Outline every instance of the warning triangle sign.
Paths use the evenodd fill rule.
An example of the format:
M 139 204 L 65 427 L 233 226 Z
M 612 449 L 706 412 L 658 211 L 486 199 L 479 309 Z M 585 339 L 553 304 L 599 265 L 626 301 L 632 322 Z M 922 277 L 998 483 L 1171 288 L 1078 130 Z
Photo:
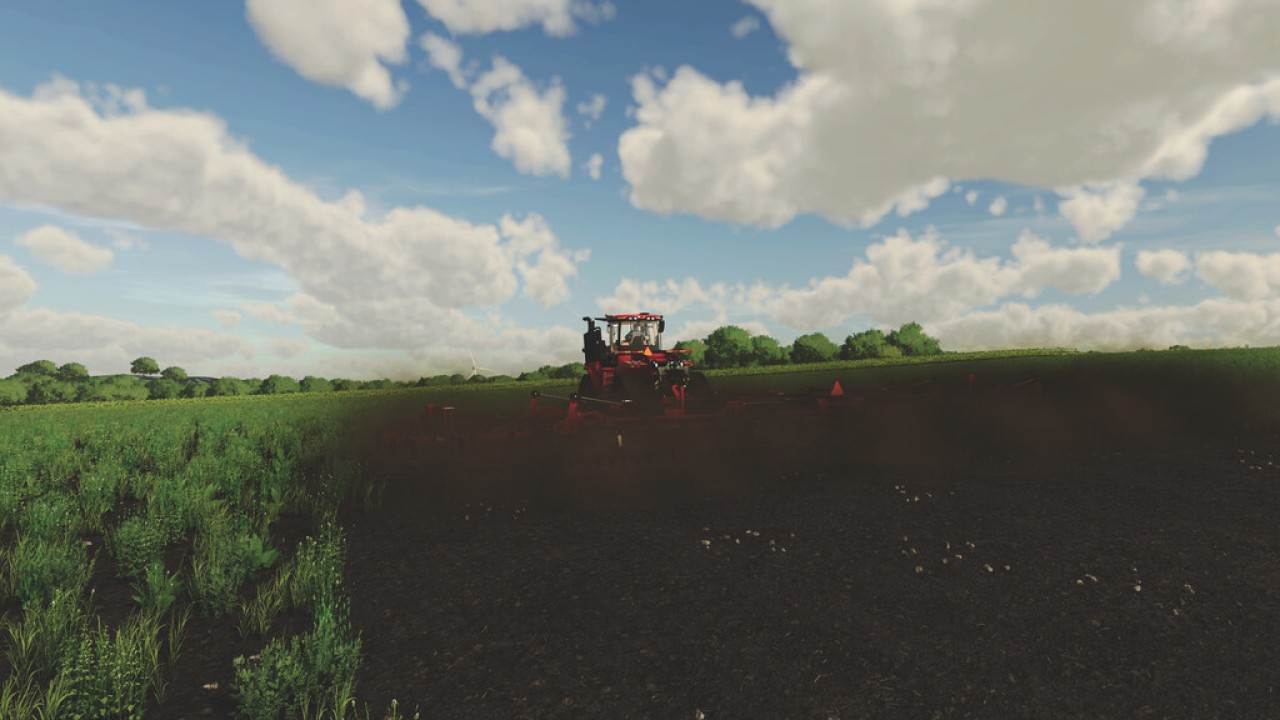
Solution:
M 835 397 L 844 396 L 844 391 L 838 379 L 833 385 L 830 392 L 830 396 Z

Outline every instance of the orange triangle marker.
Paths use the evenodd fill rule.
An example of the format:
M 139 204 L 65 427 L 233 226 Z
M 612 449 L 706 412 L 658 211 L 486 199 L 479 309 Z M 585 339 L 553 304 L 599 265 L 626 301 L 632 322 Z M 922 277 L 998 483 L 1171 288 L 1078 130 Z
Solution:
M 841 396 L 845 394 L 843 389 L 838 379 L 833 385 L 830 392 L 830 396 L 836 397 Z

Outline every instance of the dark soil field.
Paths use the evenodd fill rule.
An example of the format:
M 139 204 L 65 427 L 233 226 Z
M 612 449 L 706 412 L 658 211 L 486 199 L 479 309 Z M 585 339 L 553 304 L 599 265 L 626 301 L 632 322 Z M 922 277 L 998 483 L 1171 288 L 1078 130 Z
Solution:
M 976 401 L 885 399 L 841 420 L 775 417 L 680 431 L 600 431 L 558 440 L 507 441 L 469 447 L 460 455 L 410 462 L 382 455 L 370 458 L 367 501 L 348 512 L 349 585 L 365 655 L 357 692 L 377 710 L 393 699 L 426 718 L 1275 718 L 1280 708 L 1280 440 L 1233 416 L 1229 397 L 1214 417 L 1182 398 L 1113 387 L 1063 385 Z

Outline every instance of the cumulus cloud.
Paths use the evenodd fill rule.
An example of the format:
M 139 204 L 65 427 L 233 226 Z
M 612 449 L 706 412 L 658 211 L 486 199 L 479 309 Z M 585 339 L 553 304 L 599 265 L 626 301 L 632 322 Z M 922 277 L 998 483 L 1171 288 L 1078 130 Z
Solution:
M 759 29 L 761 25 L 759 18 L 754 15 L 747 15 L 734 22 L 730 27 L 730 34 L 736 39 L 742 39 L 753 32 Z
M 603 157 L 600 153 L 594 153 L 584 166 L 589 176 L 593 180 L 599 180 L 601 176 Z
M 578 113 L 587 117 L 585 124 L 589 129 L 592 123 L 600 118 L 607 104 L 607 99 L 605 95 L 596 92 L 589 101 L 579 102 L 576 107 Z
M 1213 251 L 1197 255 L 1195 272 L 1197 277 L 1209 285 L 1222 291 L 1229 297 L 1236 300 L 1249 301 L 1280 298 L 1280 253 L 1265 255 L 1243 252 Z
M 1004 214 L 1007 208 L 1007 199 L 1003 196 L 999 196 L 989 205 L 988 209 L 989 213 L 995 216 L 1000 216 Z
M 21 306 L 36 290 L 36 283 L 25 270 L 16 264 L 9 256 L 0 255 L 0 314 L 4 314 Z
M 459 89 L 465 89 L 468 84 L 467 76 L 462 67 L 463 52 L 459 44 L 441 36 L 431 33 L 426 33 L 419 39 L 419 45 L 428 54 L 428 62 L 433 66 L 446 72 L 452 83 Z
M 386 64 L 400 64 L 407 59 L 406 46 L 410 33 L 409 23 L 399 0 L 364 0 L 360 2 L 345 0 L 246 0 L 246 18 L 263 44 L 281 61 L 310 81 L 344 88 L 380 109 L 392 108 L 399 103 L 406 89 L 404 82 L 393 82 Z
M 234 329 L 238 327 L 241 321 L 241 316 L 238 312 L 222 309 L 213 310 L 213 314 L 222 328 L 227 329 Z
M 522 221 L 517 221 L 509 215 L 504 215 L 499 225 L 502 235 L 508 242 L 517 269 L 524 281 L 524 294 L 540 306 L 546 308 L 568 299 L 570 295 L 568 281 L 577 276 L 577 265 L 587 260 L 590 254 L 588 250 L 568 251 L 561 248 L 557 237 L 540 215 L 531 214 Z M 534 262 L 527 260 L 536 254 L 538 259 Z
M 1189 306 L 1146 306 L 1089 313 L 1064 305 L 1034 307 L 1021 303 L 1011 303 L 994 310 L 975 312 L 928 327 L 948 349 L 965 350 L 1024 347 L 1069 347 L 1084 350 L 1121 351 L 1146 347 L 1160 348 L 1175 344 L 1205 346 L 1280 345 L 1280 300 L 1250 302 L 1221 298 L 1210 298 Z
M 89 274 L 108 268 L 112 263 L 114 256 L 111 250 L 90 244 L 74 233 L 54 225 L 43 225 L 32 229 L 15 238 L 13 243 L 28 248 L 36 258 L 54 267 L 61 272 L 71 274 Z
M 254 349 L 242 338 L 201 328 L 146 327 L 113 318 L 80 313 L 62 313 L 43 308 L 30 309 L 19 308 L 6 313 L 0 313 L 0 367 L 18 365 L 42 356 L 60 362 L 81 362 L 94 373 L 117 373 L 127 371 L 131 360 L 141 355 L 153 356 L 164 366 L 172 364 L 184 367 L 191 374 L 201 374 L 201 368 L 212 361 L 238 355 L 251 359 Z
M 576 270 L 577 252 L 561 251 L 540 265 L 538 256 L 548 245 L 515 248 L 495 224 L 476 224 L 424 207 L 394 207 L 377 217 L 367 217 L 349 202 L 328 202 L 261 159 L 228 134 L 224 122 L 216 116 L 184 110 L 137 109 L 119 114 L 102 113 L 73 82 L 63 81 L 26 98 L 0 90 L 0 202 L 47 206 L 73 215 L 127 220 L 142 228 L 177 231 L 228 243 L 244 258 L 278 264 L 301 289 L 288 306 L 297 315 L 299 306 L 314 312 L 299 318 L 312 338 L 340 347 L 416 348 L 431 343 L 449 344 L 456 337 L 484 337 L 494 332 L 492 324 L 473 321 L 464 312 L 472 308 L 495 308 L 520 292 L 519 261 L 547 272 Z
M 1127 224 L 1136 214 L 1140 203 L 1146 191 L 1134 182 L 1117 182 L 1098 188 L 1079 187 L 1063 191 L 1062 195 L 1068 198 L 1059 204 L 1059 211 L 1074 227 L 1081 242 L 1096 243 L 1106 238 Z
M 661 213 L 689 212 L 704 218 L 775 227 L 802 213 L 816 213 L 843 225 L 874 222 L 892 209 L 892 200 L 933 180 L 982 178 L 1065 191 L 1065 207 L 1083 240 L 1113 234 L 1124 216 L 1125 202 L 1142 179 L 1184 179 L 1199 172 L 1210 140 L 1268 116 L 1280 118 L 1280 6 L 1265 0 L 1222 2 L 1164 0 L 1118 3 L 1109 0 L 997 2 L 868 2 L 835 4 L 822 0 L 751 0 L 787 44 L 799 77 L 772 96 L 750 96 L 738 82 L 717 82 L 692 67 L 680 67 L 667 83 L 645 74 L 632 79 L 636 123 L 619 138 L 619 152 L 633 205 Z M 1125 182 L 1096 200 L 1085 187 Z
M 562 111 L 566 92 L 556 77 L 546 89 L 541 91 L 524 75 L 520 68 L 500 56 L 495 56 L 490 70 L 478 78 L 470 87 L 476 111 L 493 125 L 496 131 L 491 147 L 499 156 L 511 160 L 519 172 L 540 176 L 555 174 L 568 178 L 571 160 L 568 144 L 570 136 Z
M 1182 283 L 1187 279 L 1188 271 L 1191 266 L 1191 261 L 1186 254 L 1171 249 L 1152 251 L 1139 251 L 1136 260 L 1136 267 L 1141 274 L 1157 279 L 1161 284 L 1169 285 Z
M 1120 248 L 1055 248 L 1046 240 L 1025 231 L 1011 248 L 1012 260 L 1007 262 L 997 258 L 977 258 L 971 251 L 949 247 L 931 230 L 914 239 L 904 230 L 866 249 L 866 259 L 857 259 L 847 274 L 816 279 L 805 289 L 781 288 L 758 293 L 758 302 L 782 323 L 796 330 L 834 325 L 855 314 L 867 314 L 880 324 L 895 325 L 911 321 L 940 322 L 1012 294 L 1033 297 L 1051 286 L 1072 294 L 1098 293 L 1120 277 Z
M 589 2 L 585 0 L 418 0 L 419 4 L 433 17 L 443 23 L 454 34 L 484 34 L 499 31 L 510 31 L 540 24 L 547 35 L 562 37 L 573 34 L 576 30 L 575 19 L 593 23 L 612 19 L 616 13 L 612 2 Z
M 540 176 L 552 174 L 568 177 L 571 164 L 568 124 L 563 114 L 566 92 L 557 77 L 544 90 L 540 90 L 526 77 L 521 69 L 501 56 L 493 57 L 491 69 L 472 81 L 475 68 L 463 67 L 463 52 L 457 44 L 443 37 L 426 33 L 420 41 L 431 65 L 446 72 L 455 86 L 470 91 L 475 110 L 493 126 L 496 132 L 490 147 L 500 156 L 510 160 L 519 172 Z M 604 96 L 596 95 L 600 102 L 597 112 L 594 98 L 586 107 L 586 114 L 603 112 Z
M 310 349 L 310 344 L 304 340 L 293 338 L 273 338 L 264 342 L 263 346 L 266 351 L 273 356 L 287 359 L 296 357 L 305 353 Z
M 1274 234 L 1278 237 L 1280 237 L 1280 225 L 1277 225 L 1274 229 Z
M 279 324 L 288 324 L 294 321 L 293 315 L 287 310 L 273 303 L 263 302 L 244 302 L 238 307 L 242 312 L 265 322 Z
M 965 199 L 968 204 L 972 206 L 975 204 L 979 196 L 979 192 L 975 190 L 969 190 L 965 195 Z

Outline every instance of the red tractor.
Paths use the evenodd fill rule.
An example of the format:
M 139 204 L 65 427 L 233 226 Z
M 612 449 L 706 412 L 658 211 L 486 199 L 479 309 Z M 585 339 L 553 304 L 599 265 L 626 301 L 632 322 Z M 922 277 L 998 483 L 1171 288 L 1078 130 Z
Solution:
M 693 363 L 689 356 L 690 350 L 662 349 L 661 336 L 666 326 L 662 315 L 642 313 L 638 314 L 607 315 L 597 318 L 583 317 L 588 326 L 584 338 L 585 373 L 580 382 L 577 395 L 581 398 L 602 400 L 641 406 L 661 405 L 667 398 L 682 405 L 685 399 L 699 401 L 711 398 L 710 386 L 704 374 L 691 370 Z M 598 327 L 595 321 L 606 323 L 604 328 Z

